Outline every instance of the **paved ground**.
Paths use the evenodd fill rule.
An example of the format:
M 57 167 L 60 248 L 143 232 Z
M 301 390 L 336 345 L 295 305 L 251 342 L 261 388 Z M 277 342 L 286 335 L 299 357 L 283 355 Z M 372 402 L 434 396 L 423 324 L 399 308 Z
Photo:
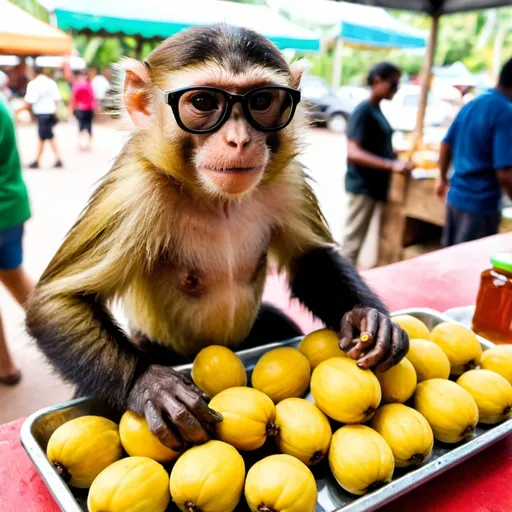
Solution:
M 65 234 L 85 204 L 95 183 L 108 169 L 111 161 L 118 153 L 128 133 L 123 123 L 103 123 L 95 126 L 95 140 L 93 152 L 85 153 L 77 151 L 76 124 L 70 122 L 59 124 L 56 129 L 57 139 L 63 155 L 64 169 L 52 169 L 53 158 L 48 147 L 39 170 L 24 169 L 25 178 L 30 192 L 33 214 L 33 218 L 27 223 L 25 241 L 25 266 L 30 275 L 37 279 L 59 246 Z M 0 288 L 0 306 L 11 347 L 24 378 L 21 384 L 14 388 L 0 387 L 0 424 L 29 414 L 42 407 L 67 400 L 71 395 L 71 388 L 63 384 L 52 374 L 23 330 L 23 312 L 4 290 Z M 310 132 L 303 160 L 310 169 L 316 182 L 315 187 L 325 214 L 336 238 L 340 239 L 343 223 L 345 197 L 343 189 L 343 179 L 346 145 L 345 138 L 322 129 L 315 129 Z M 36 138 L 35 126 L 20 126 L 18 136 L 22 160 L 25 165 L 32 161 Z

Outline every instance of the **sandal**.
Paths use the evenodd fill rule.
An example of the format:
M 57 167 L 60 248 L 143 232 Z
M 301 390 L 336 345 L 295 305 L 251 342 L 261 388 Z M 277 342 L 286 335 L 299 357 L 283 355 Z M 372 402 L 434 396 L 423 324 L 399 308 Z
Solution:
M 0 377 L 0 384 L 8 386 L 13 386 L 19 383 L 21 379 L 21 372 L 20 370 L 16 370 L 16 371 L 4 377 Z

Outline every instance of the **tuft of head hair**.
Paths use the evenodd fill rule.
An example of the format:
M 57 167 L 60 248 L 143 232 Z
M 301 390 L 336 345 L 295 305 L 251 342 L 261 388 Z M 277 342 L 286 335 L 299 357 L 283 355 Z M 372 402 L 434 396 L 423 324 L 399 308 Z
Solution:
M 396 74 L 401 74 L 401 69 L 396 65 L 392 63 L 386 61 L 377 63 L 371 68 L 367 78 L 367 82 L 368 86 L 372 86 L 376 78 L 379 77 L 384 80 L 385 80 Z
M 502 87 L 508 88 L 512 88 L 512 58 L 510 58 L 503 66 L 500 73 L 498 85 Z
M 272 69 L 279 73 L 291 76 L 290 67 L 276 46 L 266 38 L 256 32 L 246 28 L 221 23 L 212 25 L 194 27 L 184 30 L 162 42 L 145 60 L 153 83 L 158 86 L 163 86 L 168 74 L 184 68 L 197 66 L 207 62 L 212 62 L 236 74 L 242 73 L 247 69 L 255 65 Z

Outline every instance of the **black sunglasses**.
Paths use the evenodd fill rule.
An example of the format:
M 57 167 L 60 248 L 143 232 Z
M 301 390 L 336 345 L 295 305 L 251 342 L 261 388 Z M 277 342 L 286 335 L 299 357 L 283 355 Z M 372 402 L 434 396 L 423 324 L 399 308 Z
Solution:
M 291 122 L 301 95 L 299 90 L 281 86 L 273 85 L 255 88 L 244 94 L 232 94 L 218 88 L 206 86 L 188 87 L 164 93 L 164 100 L 172 109 L 178 125 L 185 131 L 196 134 L 203 134 L 212 132 L 220 128 L 229 117 L 233 107 L 237 102 L 241 103 L 244 114 L 248 122 L 256 129 L 263 132 L 275 132 L 283 129 Z
M 398 89 L 400 82 L 399 80 L 393 80 L 388 82 L 391 88 L 394 89 Z

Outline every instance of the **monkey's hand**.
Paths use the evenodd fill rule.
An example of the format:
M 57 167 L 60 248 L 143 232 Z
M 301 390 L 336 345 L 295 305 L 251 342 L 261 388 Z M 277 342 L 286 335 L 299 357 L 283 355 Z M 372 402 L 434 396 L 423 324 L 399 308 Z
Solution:
M 176 451 L 181 451 L 185 444 L 191 443 L 196 444 L 203 443 L 209 440 L 209 431 L 213 431 L 213 425 L 222 420 L 222 416 L 209 408 L 205 400 L 207 396 L 192 383 L 185 375 L 168 367 L 157 365 L 151 365 L 135 382 L 129 394 L 127 402 L 128 408 L 146 419 L 150 430 L 165 445 Z
M 377 371 L 383 372 L 395 365 L 405 356 L 409 348 L 409 339 L 407 333 L 396 324 L 386 315 L 373 308 L 365 307 L 358 307 L 345 314 L 342 320 L 340 348 L 347 353 L 350 358 L 358 360 L 358 365 L 362 370 L 376 366 Z

